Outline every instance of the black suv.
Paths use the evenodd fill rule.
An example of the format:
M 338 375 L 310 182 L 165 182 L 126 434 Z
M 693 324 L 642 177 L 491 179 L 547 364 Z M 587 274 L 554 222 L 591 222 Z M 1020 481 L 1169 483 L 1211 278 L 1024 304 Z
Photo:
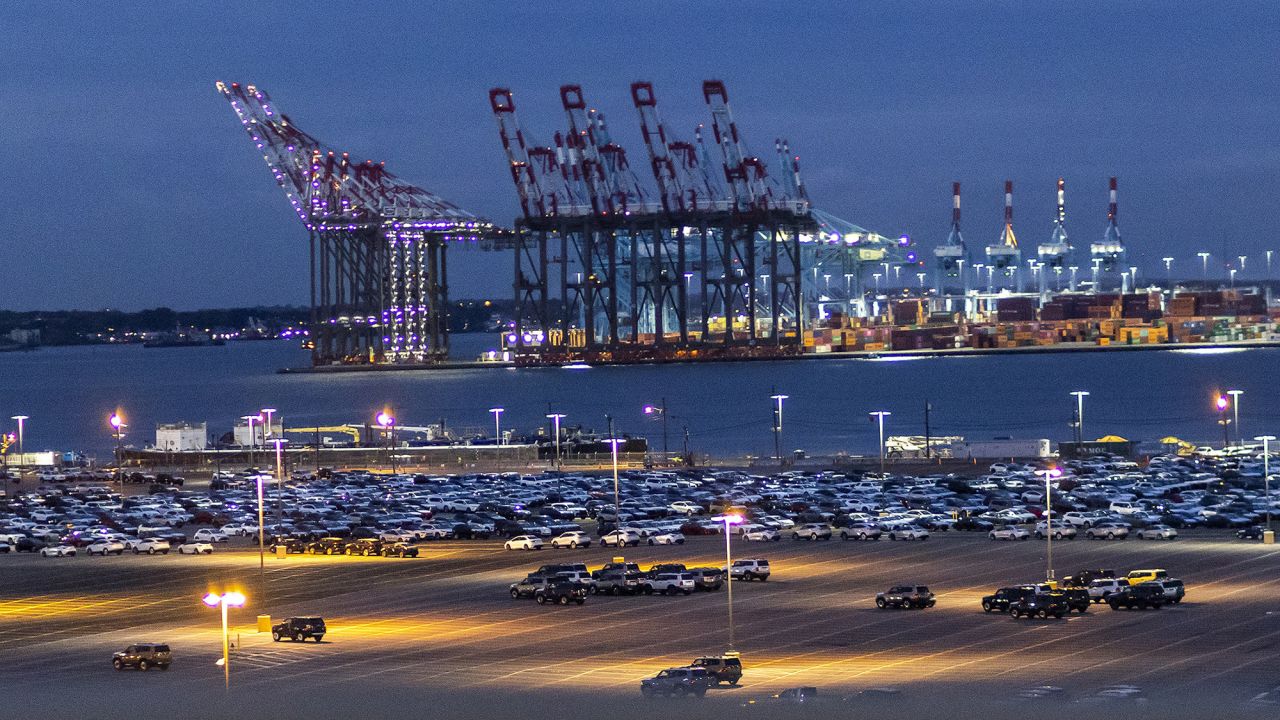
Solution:
M 303 642 L 309 638 L 313 638 L 317 642 L 321 641 L 326 632 L 325 621 L 319 617 L 292 617 L 272 626 L 272 636 L 274 641 L 278 642 L 287 637 L 296 642 Z
M 152 667 L 158 667 L 163 670 L 169 669 L 171 658 L 170 647 L 166 644 L 146 643 L 131 645 L 121 651 L 113 653 L 112 664 L 117 671 L 122 670 L 126 667 L 135 667 L 140 670 L 145 671 Z
M 936 603 L 934 594 L 925 586 L 906 585 L 892 587 L 888 591 L 877 594 L 875 602 L 877 607 L 881 609 L 890 608 L 922 608 L 933 607 Z
M 540 588 L 535 590 L 533 594 L 535 601 L 539 604 L 545 604 L 549 602 L 553 602 L 564 605 L 574 602 L 580 605 L 585 603 L 587 591 L 583 584 L 573 581 L 555 578 L 547 580 Z
M 418 557 L 419 551 L 418 547 L 401 542 L 384 542 L 381 546 L 381 555 L 385 557 L 397 557 L 401 558 L 414 557 Z
M 722 656 L 705 656 L 697 658 L 687 667 L 692 668 L 704 668 L 712 678 L 715 684 L 726 682 L 735 687 L 743 674 L 741 660 L 737 653 L 730 653 Z
M 1038 593 L 1032 592 L 1015 601 L 1010 602 L 1008 609 L 1008 614 L 1015 618 L 1025 617 L 1030 618 L 1034 617 L 1045 618 L 1052 617 L 1060 619 L 1071 611 L 1064 596 L 1060 593 Z
M 667 573 L 682 573 L 686 572 L 686 566 L 681 563 L 663 563 L 652 565 L 644 574 L 649 578 L 655 578 L 657 575 Z
M 381 541 L 375 538 L 361 538 L 351 542 L 346 543 L 344 549 L 345 554 L 350 555 L 373 556 L 382 554 L 383 545 Z
M 623 562 L 619 563 L 613 562 L 605 564 L 602 568 L 591 573 L 593 578 L 598 579 L 601 575 L 612 572 L 640 573 L 640 569 L 638 564 L 633 562 Z
M 314 542 L 310 543 L 307 547 L 307 554 L 317 554 L 332 555 L 345 553 L 347 542 L 344 538 L 336 537 L 324 537 Z
M 307 552 L 308 547 L 308 543 L 304 540 L 296 538 L 285 538 L 281 537 L 273 541 L 269 547 L 268 552 L 276 552 L 278 548 L 283 547 L 287 553 L 294 554 L 299 554 Z
M 640 572 L 609 571 L 600 573 L 595 577 L 597 593 L 616 595 L 623 594 L 632 595 L 641 592 L 641 582 L 644 577 Z
M 662 671 L 654 677 L 641 680 L 641 694 L 646 697 L 662 696 L 680 696 L 693 695 L 699 697 L 705 695 L 707 688 L 716 683 L 706 669 L 685 667 L 686 668 L 670 668 Z
M 1165 601 L 1164 588 L 1156 582 L 1144 582 L 1133 586 L 1126 587 L 1108 596 L 1107 601 L 1112 610 L 1127 609 L 1160 609 Z
M 1008 611 L 1012 603 L 1019 601 L 1028 596 L 1035 594 L 1035 590 L 1031 585 L 999 588 L 993 595 L 987 596 L 982 599 L 982 607 L 985 612 L 1003 612 Z
M 1062 584 L 1068 587 L 1077 587 L 1086 588 L 1095 580 L 1116 578 L 1115 571 L 1108 569 L 1086 569 L 1065 577 Z
M 1087 612 L 1092 604 L 1092 600 L 1087 590 L 1080 587 L 1066 587 L 1058 591 L 1064 598 L 1070 610 L 1083 614 Z

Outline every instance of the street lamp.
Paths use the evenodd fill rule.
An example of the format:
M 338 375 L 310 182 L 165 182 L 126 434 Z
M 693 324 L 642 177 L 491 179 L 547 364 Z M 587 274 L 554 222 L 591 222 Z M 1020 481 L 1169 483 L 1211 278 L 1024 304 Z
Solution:
M 1174 259 L 1173 257 L 1163 257 L 1162 260 L 1165 266 L 1167 284 L 1171 290 L 1173 286 L 1171 276 L 1171 265 Z
M 608 441 L 611 449 L 612 469 L 615 503 L 615 509 L 614 524 L 615 530 L 621 531 L 620 503 L 618 460 L 618 445 L 624 442 L 613 435 L 612 417 L 608 418 L 609 423 L 610 437 Z
M 1200 252 L 1196 254 L 1199 256 L 1202 261 L 1202 280 L 1207 282 L 1207 263 L 1210 253 L 1206 252 Z
M 489 412 L 493 414 L 495 425 L 495 442 L 498 446 L 503 444 L 500 426 L 500 415 L 504 412 L 504 408 L 499 407 L 489 408 Z
M 555 451 L 554 464 L 557 471 L 561 470 L 561 421 L 567 415 L 559 413 L 550 413 L 545 416 L 553 421 L 554 429 L 554 445 Z
M 1077 398 L 1076 427 L 1076 440 L 1077 444 L 1083 443 L 1083 408 L 1084 398 L 1090 395 L 1089 391 L 1073 391 L 1069 394 Z
M 1231 398 L 1231 403 L 1233 411 L 1237 440 L 1238 444 L 1243 445 L 1242 435 L 1239 410 L 1240 402 L 1240 397 L 1244 391 L 1236 389 L 1226 391 Z
M 246 597 L 238 591 L 231 591 L 219 594 L 211 592 L 205 595 L 202 600 L 207 607 L 221 609 L 222 638 L 223 656 L 221 663 L 224 669 L 224 688 L 229 690 L 229 648 L 228 607 L 242 607 L 246 602 Z
M 263 425 L 263 435 L 264 447 L 266 446 L 267 440 L 274 432 L 272 417 L 277 411 L 275 408 L 264 408 L 260 410 L 260 415 L 265 415 L 265 421 Z
M 775 393 L 769 397 L 776 402 L 776 407 L 774 417 L 775 452 L 779 465 L 782 465 L 781 442 L 783 423 L 783 402 L 790 396 Z
M 283 475 L 283 445 L 288 443 L 288 440 L 283 438 L 274 438 L 272 442 L 275 446 L 277 491 L 276 496 L 276 509 L 277 533 L 282 522 L 282 497 Z
M 1229 440 L 1228 429 L 1230 421 L 1226 418 L 1226 413 L 1229 403 L 1226 395 L 1218 395 L 1215 402 L 1215 406 L 1219 414 L 1218 424 L 1222 425 L 1224 436 L 1224 451 L 1229 447 Z
M 728 649 L 733 650 L 735 644 L 733 614 L 732 591 L 732 565 L 731 548 L 732 526 L 743 523 L 744 519 L 741 515 L 728 513 L 713 519 L 722 521 L 724 525 L 726 556 L 725 574 L 726 578 L 728 614 L 728 634 L 729 638 Z
M 879 451 L 880 471 L 883 476 L 885 470 L 885 449 L 884 426 L 885 418 L 893 413 L 886 411 L 875 411 L 868 414 L 875 418 L 878 423 L 879 431 Z
M 645 405 L 643 411 L 645 415 L 654 416 L 660 416 L 662 421 L 663 435 L 663 459 L 665 464 L 669 459 L 668 435 L 667 412 L 665 397 L 661 399 L 660 405 Z
M 1254 440 L 1263 442 L 1264 482 L 1264 494 L 1266 502 L 1266 523 L 1265 527 L 1267 531 L 1271 531 L 1271 498 L 1269 488 L 1269 442 L 1277 440 L 1277 436 L 1267 435 L 1255 437 Z
M 16 421 L 18 430 L 17 434 L 18 446 L 18 453 L 23 465 L 25 465 L 24 448 L 24 422 L 29 419 L 29 416 L 21 415 L 15 415 L 10 418 Z
M 1052 528 L 1051 479 L 1060 477 L 1062 473 L 1060 468 L 1055 467 L 1050 469 L 1036 471 L 1036 475 L 1043 475 L 1045 483 L 1045 509 L 1047 550 L 1046 555 L 1047 562 L 1046 573 L 1046 580 L 1052 582 L 1054 579 L 1054 574 L 1052 556 L 1052 546 L 1053 532 Z
M 260 415 L 244 416 L 241 418 L 247 422 L 250 437 L 249 440 L 249 464 L 254 466 L 254 455 L 256 444 L 256 433 L 254 429 L 254 423 L 262 420 Z
M 123 477 L 122 468 L 123 464 L 122 443 L 122 430 L 127 426 L 121 411 L 118 410 L 110 416 L 108 421 L 113 430 L 116 442 L 116 447 L 115 452 L 117 469 L 116 473 L 120 491 L 123 495 Z
M 375 418 L 387 439 L 388 457 L 391 470 L 394 475 L 396 470 L 395 466 L 394 447 L 394 429 L 396 420 L 389 410 L 382 410 Z

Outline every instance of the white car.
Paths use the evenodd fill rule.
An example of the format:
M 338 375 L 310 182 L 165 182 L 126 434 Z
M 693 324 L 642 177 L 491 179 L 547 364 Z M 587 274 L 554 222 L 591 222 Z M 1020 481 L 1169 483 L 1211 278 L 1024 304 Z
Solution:
M 674 502 L 670 506 L 670 511 L 688 515 L 698 514 L 702 512 L 704 508 L 700 505 L 686 500 L 682 500 Z
M 1172 540 L 1177 538 L 1178 534 L 1175 528 L 1161 524 L 1155 524 L 1137 531 L 1136 535 L 1138 539 L 1149 540 Z
M 781 535 L 777 530 L 765 527 L 756 527 L 742 533 L 742 538 L 746 541 L 760 542 L 771 541 L 780 541 Z
M 541 538 L 533 535 L 520 535 L 512 538 L 504 543 L 504 549 L 509 550 L 541 550 L 543 547 L 543 542 Z
M 122 555 L 125 549 L 124 543 L 116 540 L 100 540 L 86 546 L 85 550 L 88 555 L 98 555 L 105 556 L 109 554 L 118 555 Z
M 148 538 L 140 540 L 134 544 L 132 550 L 134 554 L 138 554 L 142 553 L 153 554 L 159 553 L 167 555 L 170 550 L 170 544 L 167 540 L 154 538 Z
M 648 545 L 680 545 L 685 543 L 685 536 L 681 533 L 677 531 L 663 532 L 650 535 L 647 540 Z
M 431 525 L 425 525 L 413 531 L 416 538 L 424 540 L 437 539 L 448 539 L 452 534 L 452 529 Z
M 600 538 L 600 543 L 602 547 L 614 547 L 639 546 L 641 539 L 639 533 L 629 529 L 622 529 L 607 533 Z
M 1059 540 L 1063 539 L 1074 540 L 1077 536 L 1078 532 L 1075 527 L 1056 521 L 1053 524 L 1051 537 L 1055 540 Z M 1048 524 L 1043 521 L 1036 524 L 1035 535 L 1038 538 L 1043 539 L 1050 536 Z
M 189 542 L 178 546 L 177 550 L 179 554 L 190 554 L 194 555 L 203 554 L 212 554 L 214 548 L 211 542 Z
M 1129 534 L 1129 528 L 1118 523 L 1107 522 L 1092 527 L 1086 530 L 1086 537 L 1089 539 L 1104 539 L 1108 540 L 1119 539 L 1125 539 Z
M 41 549 L 40 554 L 43 557 L 69 557 L 76 556 L 77 552 L 75 547 L 68 545 L 55 545 L 45 547 Z
M 661 573 L 649 580 L 643 581 L 642 590 L 645 594 L 659 593 L 664 594 L 671 594 L 682 593 L 688 596 L 695 590 L 695 580 L 693 575 L 689 573 Z
M 550 544 L 552 548 L 568 548 L 589 547 L 592 541 L 589 535 L 581 531 L 568 531 L 558 536 L 551 540 Z
M 1009 526 L 993 529 L 989 534 L 990 540 L 1029 540 L 1032 534 L 1024 528 L 1016 526 Z
M 247 536 L 256 534 L 257 530 L 256 524 L 246 523 L 228 523 L 220 528 L 221 532 L 228 535 L 232 535 Z
M 910 525 L 903 525 L 891 529 L 887 534 L 889 540 L 927 540 L 929 537 L 929 532 L 925 529 L 918 526 Z
M 193 535 L 194 541 L 210 543 L 224 543 L 228 541 L 228 536 L 220 530 L 206 529 L 197 530 Z
M 394 542 L 411 543 L 416 539 L 416 535 L 411 532 L 399 530 L 389 530 L 378 533 L 378 539 L 384 542 Z

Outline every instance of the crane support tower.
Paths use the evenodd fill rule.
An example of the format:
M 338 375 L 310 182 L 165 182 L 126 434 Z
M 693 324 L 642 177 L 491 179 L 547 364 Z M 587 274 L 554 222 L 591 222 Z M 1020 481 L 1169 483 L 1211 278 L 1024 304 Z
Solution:
M 1102 241 L 1092 243 L 1090 250 L 1094 268 L 1094 288 L 1096 292 L 1101 280 L 1098 273 L 1116 273 L 1125 261 L 1126 249 L 1119 232 L 1117 221 L 1117 177 L 1111 177 L 1109 183 L 1109 202 L 1107 218 L 1107 226 Z
M 1065 228 L 1065 181 L 1061 177 L 1057 180 L 1056 213 L 1053 230 L 1048 241 L 1039 245 L 1037 251 L 1041 268 L 1039 290 L 1042 294 L 1046 291 L 1050 274 L 1054 275 L 1054 290 L 1061 290 L 1061 275 L 1070 264 L 1071 248 Z
M 998 241 L 986 247 L 986 254 L 989 267 L 993 273 L 999 273 L 1014 282 L 1017 291 L 1021 292 L 1021 277 L 1018 272 L 1021 259 L 1021 253 L 1013 228 L 1013 185 L 1011 180 L 1005 180 L 1005 197 L 1004 224 Z
M 514 236 L 515 325 L 503 339 L 518 364 L 558 364 L 578 362 L 646 362 L 687 359 L 786 356 L 801 352 L 804 317 L 800 244 L 816 242 L 822 227 L 811 208 L 800 174 L 798 158 L 790 157 L 776 177 L 748 150 L 731 111 L 723 82 L 704 81 L 701 92 L 710 115 L 710 131 L 699 125 L 693 143 L 676 139 L 660 115 L 654 87 L 645 81 L 631 84 L 631 101 L 637 113 L 655 191 L 632 170 L 625 149 L 612 140 L 602 113 L 590 108 L 580 85 L 565 85 L 559 90 L 567 129 L 554 133 L 552 145 L 535 144 L 519 124 L 511 89 L 493 88 L 488 96 L 522 209 Z M 784 141 L 777 140 L 774 150 L 790 152 Z
M 310 338 L 313 365 L 418 364 L 443 360 L 448 353 L 446 249 L 452 245 L 499 249 L 510 246 L 511 234 L 424 189 L 407 183 L 387 170 L 384 163 L 358 159 L 330 147 L 298 128 L 289 117 L 278 111 L 265 90 L 255 86 L 218 82 L 217 90 L 228 101 L 310 236 L 311 311 Z M 512 174 L 520 173 L 513 162 Z
M 952 222 L 950 232 L 945 242 L 934 249 L 935 262 L 936 284 L 939 295 L 943 294 L 947 280 L 958 282 L 962 294 L 967 294 L 968 286 L 965 266 L 972 268 L 967 246 L 961 232 L 961 182 L 953 182 Z

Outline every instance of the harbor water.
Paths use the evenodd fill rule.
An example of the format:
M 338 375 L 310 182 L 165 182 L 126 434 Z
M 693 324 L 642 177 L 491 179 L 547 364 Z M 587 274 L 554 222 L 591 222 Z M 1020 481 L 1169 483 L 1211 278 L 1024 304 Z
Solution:
M 277 374 L 278 368 L 306 366 L 309 356 L 292 341 L 262 341 L 214 347 L 145 349 L 139 345 L 42 348 L 35 352 L 0 354 L 0 417 L 27 415 L 26 451 L 75 449 L 106 458 L 114 442 L 105 420 L 114 409 L 122 408 L 129 424 L 125 444 L 142 446 L 153 442 L 156 422 L 208 421 L 211 433 L 227 433 L 235 419 L 264 407 L 277 407 L 290 427 L 365 422 L 385 407 L 392 407 L 401 425 L 414 426 L 444 421 L 450 428 L 492 433 L 491 407 L 503 407 L 502 426 L 528 432 L 546 424 L 549 410 L 567 415 L 563 423 L 603 431 L 610 413 L 619 432 L 648 436 L 652 448 L 662 448 L 662 422 L 643 413 L 644 405 L 666 402 L 671 450 L 681 449 L 686 426 L 693 451 L 721 456 L 773 453 L 771 393 L 787 394 L 783 412 L 783 451 L 875 453 L 878 431 L 868 412 L 888 410 L 887 435 L 923 435 L 925 403 L 930 403 L 933 435 L 962 435 L 971 440 L 1002 437 L 1070 440 L 1074 390 L 1088 390 L 1083 423 L 1086 439 L 1109 434 L 1150 442 L 1171 434 L 1195 442 L 1223 442 L 1213 401 L 1217 391 L 1240 389 L 1240 428 L 1246 437 L 1280 431 L 1275 395 L 1280 348 L 996 355 L 907 359 L 890 358 L 567 368 L 492 368 L 328 374 Z M 454 336 L 454 357 L 471 358 L 494 343 L 491 334 Z

